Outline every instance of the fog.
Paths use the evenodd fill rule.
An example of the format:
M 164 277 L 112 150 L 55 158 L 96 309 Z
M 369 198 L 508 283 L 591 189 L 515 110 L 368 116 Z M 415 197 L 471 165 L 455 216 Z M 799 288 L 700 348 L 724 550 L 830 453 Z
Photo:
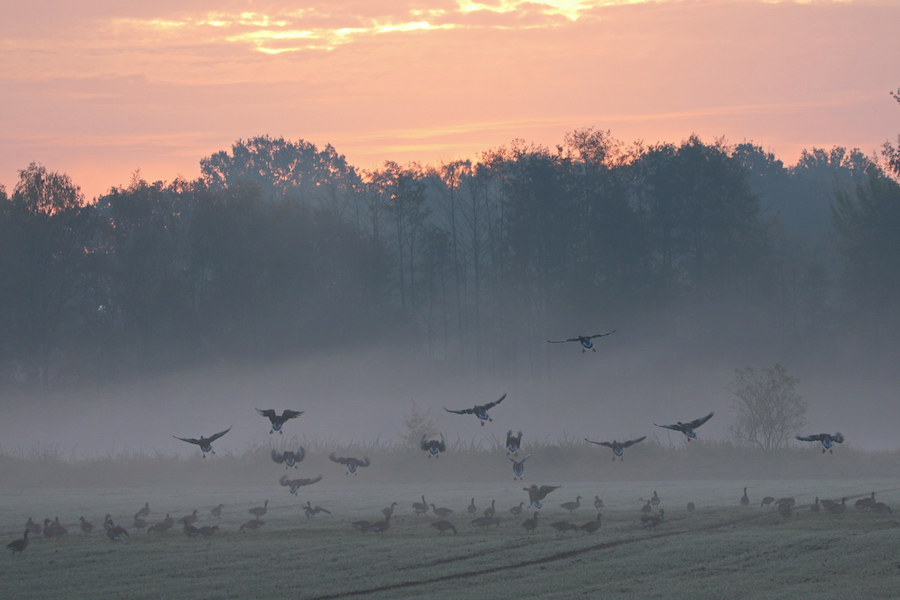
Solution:
M 726 358 L 701 362 L 685 360 L 676 344 L 630 342 L 626 330 L 598 342 L 596 353 L 581 353 L 578 343 L 546 347 L 555 364 L 548 376 L 503 377 L 436 361 L 398 347 L 370 347 L 263 365 L 220 365 L 172 374 L 136 383 L 74 393 L 37 394 L 7 403 L 0 426 L 3 452 L 29 453 L 48 445 L 58 446 L 66 458 L 87 458 L 127 452 L 190 456 L 199 454 L 197 447 L 172 438 L 207 436 L 233 426 L 230 432 L 212 445 L 216 452 L 240 454 L 254 446 L 314 439 L 345 445 L 357 442 L 398 443 L 407 430 L 402 420 L 415 402 L 421 411 L 428 411 L 448 441 L 457 440 L 488 443 L 490 436 L 503 437 L 508 429 L 524 431 L 523 447 L 536 440 L 554 443 L 569 437 L 608 440 L 644 435 L 655 436 L 664 444 L 685 444 L 682 434 L 653 426 L 691 420 L 713 411 L 716 416 L 697 431 L 701 439 L 730 439 L 727 427 L 734 418 L 733 397 L 726 388 L 734 377 L 733 369 L 746 366 L 765 367 L 772 364 L 745 364 Z M 820 364 L 790 363 L 790 372 L 801 380 L 798 390 L 808 402 L 806 433 L 842 431 L 850 445 L 863 450 L 892 450 L 898 448 L 895 432 L 900 416 L 896 410 L 896 382 Z M 284 426 L 285 435 L 270 435 L 268 421 L 255 413 L 254 408 L 295 409 L 305 413 Z M 474 416 L 450 414 L 442 408 L 462 409 L 496 400 L 505 392 L 509 396 L 491 411 L 492 421 L 482 427 Z

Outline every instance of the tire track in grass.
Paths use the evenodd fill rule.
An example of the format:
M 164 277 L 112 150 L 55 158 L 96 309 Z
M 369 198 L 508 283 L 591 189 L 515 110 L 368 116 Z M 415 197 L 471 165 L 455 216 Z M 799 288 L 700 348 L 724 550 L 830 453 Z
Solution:
M 666 532 L 635 538 L 617 540 L 566 551 L 539 558 L 506 565 L 418 580 L 413 580 L 371 588 L 318 596 L 308 600 L 334 600 L 426 585 L 475 577 L 569 559 L 587 553 L 604 550 L 630 544 L 661 539 L 698 531 L 706 531 L 734 525 L 760 518 L 770 513 L 766 512 L 737 518 L 696 529 Z M 469 557 L 465 556 L 447 560 L 434 564 L 441 564 Z

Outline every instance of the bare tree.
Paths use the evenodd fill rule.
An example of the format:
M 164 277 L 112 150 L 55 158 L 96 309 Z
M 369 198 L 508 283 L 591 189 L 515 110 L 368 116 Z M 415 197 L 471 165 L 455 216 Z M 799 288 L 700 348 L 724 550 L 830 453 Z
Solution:
M 807 404 L 795 390 L 800 380 L 787 374 L 786 368 L 777 363 L 771 368 L 764 369 L 758 373 L 751 367 L 735 370 L 736 378 L 728 387 L 729 391 L 737 397 L 733 405 L 738 413 L 737 419 L 729 426 L 729 430 L 734 437 L 741 441 L 755 444 L 766 450 L 784 448 L 792 437 L 805 423 Z

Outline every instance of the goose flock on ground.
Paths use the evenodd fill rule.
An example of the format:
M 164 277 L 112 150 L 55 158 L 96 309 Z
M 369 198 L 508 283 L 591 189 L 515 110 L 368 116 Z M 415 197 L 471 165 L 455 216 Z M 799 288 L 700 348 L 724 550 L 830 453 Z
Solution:
M 195 526 L 201 515 L 197 509 L 177 520 L 169 514 L 151 525 L 148 521 L 152 513 L 148 502 L 134 514 L 129 527 L 116 523 L 109 513 L 103 519 L 102 532 L 110 542 L 121 543 L 130 537 L 129 531 L 145 531 L 149 534 L 162 534 L 180 524 L 183 532 L 188 538 L 210 538 L 220 535 L 220 525 Z M 474 497 L 464 511 L 438 506 L 421 495 L 421 502 L 411 503 L 412 515 L 427 518 L 430 511 L 436 520 L 427 523 L 443 536 L 446 532 L 458 533 L 457 525 L 449 520 L 455 514 L 463 515 L 472 528 L 497 528 L 507 519 L 497 514 L 495 498 L 479 517 Z M 528 498 L 507 509 L 513 521 L 528 514 L 533 515 L 518 524 L 528 533 L 534 533 L 541 525 L 540 514 L 548 495 L 562 486 L 533 484 L 522 489 Z M 43 527 L 29 516 L 23 537 L 5 545 L 14 555 L 23 553 L 30 543 L 29 535 L 58 540 L 69 533 L 58 518 L 43 520 Z M 651 498 L 640 508 L 637 527 L 653 530 L 665 523 L 665 509 L 659 508 L 661 500 L 655 489 Z M 513 464 L 514 481 L 524 477 L 524 464 L 533 454 L 517 459 L 522 447 L 523 432 L 508 430 L 506 438 L 507 457 Z M 349 522 L 351 527 L 361 532 L 382 536 L 389 530 L 398 502 L 382 509 L 383 519 L 378 521 L 358 520 Z M 274 409 L 255 410 L 270 421 L 270 434 L 283 434 L 283 426 L 289 421 L 300 417 L 305 411 L 285 410 L 279 415 Z M 580 525 L 563 520 L 550 523 L 551 528 L 561 533 L 572 531 L 593 534 L 601 528 L 602 512 L 597 512 L 596 516 Z M 464 415 L 474 414 L 482 426 L 493 421 L 488 412 L 506 399 L 504 394 L 495 401 L 459 410 L 444 408 L 447 412 Z M 271 451 L 272 462 L 296 470 L 307 454 L 299 445 L 296 450 Z M 714 416 L 710 414 L 685 423 L 679 421 L 671 425 L 653 425 L 683 433 L 688 442 L 697 438 L 696 430 Z M 269 500 L 247 511 L 251 518 L 239 526 L 238 532 L 255 531 L 264 526 Z M 847 496 L 839 500 L 821 500 L 817 497 L 809 507 L 809 512 L 839 514 L 847 510 Z M 346 457 L 331 453 L 330 460 L 345 467 L 347 475 L 355 475 L 372 464 L 369 458 Z M 208 437 L 192 438 L 172 437 L 198 446 L 203 458 L 214 453 L 211 444 L 231 431 L 230 427 Z M 892 515 L 890 506 L 875 500 L 875 491 L 869 496 L 858 500 L 853 507 L 858 511 Z M 647 438 L 643 436 L 625 441 L 585 441 L 612 449 L 614 459 L 624 460 L 624 450 Z M 300 488 L 320 482 L 323 476 L 292 479 L 285 473 L 277 481 L 296 497 Z M 796 508 L 794 498 L 776 498 L 769 496 L 762 498 L 761 507 L 773 505 L 781 516 L 789 517 Z M 833 452 L 834 443 L 843 443 L 844 438 L 840 433 L 797 436 L 800 441 L 820 441 L 824 452 Z M 439 439 L 430 439 L 424 434 L 419 447 L 432 459 L 448 450 L 442 433 Z M 572 338 L 548 343 L 580 342 L 583 351 L 595 351 L 593 339 L 610 335 L 614 332 Z M 307 521 L 315 520 L 319 514 L 333 515 L 332 511 L 307 501 L 303 509 Z M 577 495 L 574 500 L 560 503 L 559 508 L 571 515 L 581 509 L 583 496 Z M 81 515 L 78 526 L 83 535 L 92 535 L 96 527 Z M 208 511 L 211 518 L 220 520 L 227 506 L 220 503 Z M 751 506 L 746 486 L 738 504 L 744 507 Z M 604 502 L 595 494 L 592 508 L 599 511 L 604 508 Z M 689 502 L 686 511 L 693 513 L 696 504 Z

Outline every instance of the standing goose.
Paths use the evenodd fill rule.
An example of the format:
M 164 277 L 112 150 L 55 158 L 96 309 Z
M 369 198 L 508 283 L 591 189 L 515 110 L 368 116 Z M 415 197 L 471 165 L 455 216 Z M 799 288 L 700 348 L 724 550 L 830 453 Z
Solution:
M 890 506 L 883 502 L 876 502 L 867 508 L 867 511 L 873 512 L 881 514 L 886 513 L 892 515 L 892 510 Z
M 472 498 L 469 505 L 467 507 L 467 512 L 471 515 L 475 514 L 477 512 L 477 508 L 474 501 L 474 498 Z
M 444 519 L 448 516 L 454 512 L 453 510 L 448 508 L 442 507 L 436 507 L 434 503 L 430 504 L 430 505 L 435 516 L 440 519 Z
M 483 515 L 490 518 L 495 516 L 496 511 L 495 506 L 495 500 L 492 500 L 491 506 L 487 508 L 483 511 Z
M 524 457 L 521 461 L 517 461 L 512 457 L 508 457 L 513 464 L 513 468 L 514 480 L 521 480 L 524 474 L 524 462 L 532 455 L 530 454 Z
M 204 459 L 207 453 L 215 454 L 211 447 L 212 442 L 220 438 L 230 431 L 231 427 L 227 429 L 217 433 L 209 437 L 202 437 L 198 439 L 190 438 L 181 438 L 173 435 L 173 438 L 193 444 L 198 445 Z
M 651 505 L 655 508 L 659 506 L 661 500 L 660 499 L 656 491 L 654 489 L 653 495 L 650 500 Z
M 277 464 L 285 464 L 286 468 L 298 468 L 296 464 L 304 460 L 305 454 L 305 450 L 299 446 L 296 452 L 288 450 L 282 453 L 274 449 L 271 452 L 272 460 Z
M 203 526 L 198 529 L 200 536 L 206 538 L 213 536 L 219 529 L 219 525 L 215 525 L 211 526 Z
M 150 512 L 149 504 L 147 501 L 144 506 L 138 510 L 135 516 L 137 518 L 145 518 L 149 516 Z
M 147 525 L 146 521 L 143 518 L 137 517 L 133 519 L 133 527 L 138 530 L 142 530 L 146 529 Z
M 368 457 L 364 457 L 362 460 L 351 457 L 339 457 L 333 452 L 329 457 L 332 461 L 346 466 L 346 474 L 357 474 L 359 468 L 364 467 L 368 467 L 370 464 Z
M 533 532 L 536 528 L 538 524 L 538 520 L 539 514 L 538 512 L 534 512 L 533 518 L 528 519 L 520 525 L 529 532 Z
M 32 517 L 29 517 L 26 523 L 26 528 L 30 530 L 32 534 L 36 535 L 41 533 L 41 525 L 33 521 Z
M 440 440 L 428 440 L 425 434 L 423 434 L 420 444 L 420 448 L 428 453 L 428 458 L 435 457 L 439 457 L 440 453 L 446 451 L 446 446 L 445 439 L 442 433 Z
M 384 532 L 390 528 L 390 517 L 386 517 L 385 520 L 374 523 L 369 526 L 368 530 L 374 532 L 379 535 L 383 536 Z
M 601 519 L 602 515 L 598 512 L 596 520 L 590 521 L 582 525 L 577 528 L 578 531 L 583 531 L 590 534 L 596 532 L 600 528 L 601 524 Z
M 570 512 L 570 513 L 576 510 L 580 507 L 580 502 L 581 496 L 577 496 L 576 501 L 572 502 L 567 502 L 560 504 L 561 508 Z
M 597 442 L 584 438 L 587 442 L 611 448 L 614 455 L 612 459 L 613 463 L 618 457 L 622 461 L 624 460 L 623 455 L 625 449 L 646 439 L 646 435 L 642 437 L 619 443 L 615 440 L 612 442 Z
M 740 504 L 744 507 L 748 507 L 749 505 L 749 498 L 747 494 L 747 487 L 743 487 L 743 495 L 740 500 Z
M 538 486 L 536 484 L 532 484 L 529 488 L 523 488 L 523 490 L 527 491 L 529 496 L 529 505 L 537 509 L 542 509 L 542 500 L 546 498 L 547 495 L 556 489 L 557 489 L 561 486 L 550 486 L 546 485 Z
M 174 526 L 176 522 L 176 520 L 167 513 L 164 522 L 170 526 Z
M 222 509 L 223 509 L 225 505 L 224 504 L 220 504 L 210 510 L 211 515 L 217 519 L 221 519 Z
M 267 409 L 265 410 L 255 409 L 259 414 L 269 419 L 271 424 L 270 435 L 277 431 L 281 434 L 283 434 L 282 427 L 284 423 L 291 419 L 297 418 L 305 411 L 284 410 L 281 416 L 277 415 L 274 409 Z
M 433 522 L 429 524 L 439 531 L 442 536 L 446 530 L 452 530 L 454 534 L 457 534 L 457 531 L 454 525 L 448 521 L 444 520 Z
M 287 475 L 283 475 L 279 480 L 280 486 L 289 487 L 289 493 L 293 495 L 297 495 L 299 488 L 305 486 L 313 484 L 321 480 L 322 476 L 321 475 L 314 478 L 289 479 Z
M 515 516 L 518 516 L 522 514 L 524 504 L 526 503 L 522 502 L 519 502 L 521 503 L 517 506 L 512 507 L 508 510 Z
M 26 528 L 23 539 L 18 539 L 11 542 L 5 546 L 6 549 L 11 551 L 13 556 L 14 556 L 16 552 L 21 553 L 28 547 L 29 543 L 28 537 L 31 529 Z
M 876 504 L 875 497 L 875 493 L 873 490 L 870 497 L 859 499 L 855 503 L 855 508 L 860 511 L 867 510 L 869 506 Z
M 488 413 L 490 409 L 497 405 L 505 399 L 506 395 L 505 394 L 495 401 L 484 405 L 477 405 L 472 408 L 459 410 L 453 410 L 444 408 L 445 411 L 457 414 L 474 414 L 480 421 L 483 427 L 486 421 L 492 421 Z
M 382 509 L 382 513 L 383 513 L 385 517 L 387 517 L 391 516 L 394 510 L 394 507 L 399 504 L 396 502 L 392 502 L 390 506 L 386 508 Z M 423 499 L 424 501 L 424 496 Z
M 424 495 L 420 498 L 422 498 L 422 502 L 414 502 L 412 506 L 414 512 L 418 515 L 426 515 L 429 508 L 429 504 L 425 500 Z
M 57 516 L 51 526 L 52 526 L 55 532 L 57 537 L 60 537 L 68 533 L 68 530 L 64 527 L 61 524 L 58 516 Z
M 43 523 L 42 533 L 45 538 L 51 539 L 58 536 L 56 531 L 52 525 L 53 521 L 46 517 Z
M 183 529 L 186 536 L 192 539 L 195 539 L 202 536 L 198 528 L 192 525 L 188 524 L 184 524 Z
M 93 524 L 85 520 L 83 516 L 79 518 L 80 522 L 80 528 L 85 534 L 89 534 L 94 528 Z
M 844 439 L 841 433 L 838 432 L 834 434 L 823 433 L 805 436 L 797 436 L 796 439 L 800 441 L 820 441 L 823 448 L 822 452 L 823 454 L 827 451 L 833 455 L 833 447 L 834 443 L 843 443 Z
M 715 413 L 712 412 L 705 416 L 687 423 L 678 422 L 673 425 L 659 425 L 654 423 L 654 425 L 660 427 L 682 432 L 686 437 L 689 442 L 693 439 L 698 439 L 695 430 L 712 418 Z
M 820 512 L 820 505 L 818 496 L 817 496 L 814 503 L 810 506 L 810 511 L 816 513 Z
M 255 531 L 264 525 L 265 523 L 264 521 L 257 519 L 251 519 L 245 523 L 240 526 L 239 532 L 242 532 L 246 527 L 246 529 Z
M 500 519 L 493 516 L 482 516 L 471 521 L 471 526 L 486 528 L 492 526 L 499 527 Z
M 659 514 L 655 515 L 647 515 L 641 517 L 642 526 L 646 528 L 654 529 L 663 523 L 664 519 L 664 509 L 660 509 Z
M 846 503 L 847 497 L 843 497 L 840 504 L 834 503 L 836 504 L 825 510 L 832 514 L 841 514 L 846 511 L 847 505 L 846 507 Z
M 508 458 L 511 454 L 518 456 L 518 452 L 521 446 L 521 441 L 523 434 L 520 430 L 516 436 L 512 436 L 512 430 L 509 430 L 506 437 L 506 444 L 507 454 Z
M 198 519 L 198 515 L 199 511 L 195 509 L 190 515 L 186 515 L 177 521 L 186 525 L 193 525 Z
M 604 337 L 616 332 L 618 330 L 614 330 L 609 332 L 587 336 L 579 336 L 563 340 L 555 341 L 548 340 L 548 343 L 556 343 L 579 342 L 582 347 L 582 354 L 589 350 L 596 352 L 592 339 Z
M 825 499 L 820 501 L 823 509 L 827 512 L 828 511 L 837 504 L 835 501 L 829 499 Z
M 686 507 L 688 512 L 694 512 L 695 510 L 695 506 L 694 502 L 688 502 Z
M 761 507 L 770 505 L 771 504 L 775 501 L 774 497 L 767 496 L 762 499 L 760 506 L 762 506 Z
M 651 513 L 652 512 L 652 508 L 651 501 L 647 500 L 645 505 L 641 507 L 641 512 L 646 515 Z
M 604 503 L 602 499 L 600 499 L 598 495 L 595 495 L 594 504 L 595 509 L 600 509 L 604 508 Z
M 267 499 L 262 507 L 257 506 L 246 511 L 253 515 L 258 519 L 265 515 L 267 512 L 267 507 L 268 501 Z
M 147 530 L 148 533 L 152 532 L 155 533 L 161 533 L 166 531 L 172 527 L 170 524 L 163 522 L 149 526 Z

